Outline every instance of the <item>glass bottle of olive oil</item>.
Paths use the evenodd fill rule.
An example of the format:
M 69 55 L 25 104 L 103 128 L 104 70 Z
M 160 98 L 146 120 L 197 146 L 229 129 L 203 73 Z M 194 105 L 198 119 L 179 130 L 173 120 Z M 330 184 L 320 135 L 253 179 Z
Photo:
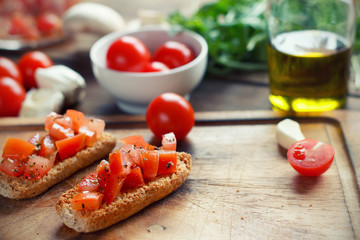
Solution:
M 343 107 L 346 103 L 347 85 L 350 72 L 351 45 L 342 37 L 334 33 L 317 30 L 303 30 L 284 33 L 278 35 L 269 43 L 267 48 L 270 85 L 270 101 L 274 109 L 286 111 L 303 112 L 325 111 Z

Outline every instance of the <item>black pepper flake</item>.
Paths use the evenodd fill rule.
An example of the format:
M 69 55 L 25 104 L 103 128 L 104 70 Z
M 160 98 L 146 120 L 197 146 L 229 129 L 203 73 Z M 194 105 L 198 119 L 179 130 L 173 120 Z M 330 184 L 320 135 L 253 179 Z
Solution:
M 166 169 L 168 169 L 172 166 L 174 165 L 173 162 L 171 162 L 171 161 L 166 164 Z

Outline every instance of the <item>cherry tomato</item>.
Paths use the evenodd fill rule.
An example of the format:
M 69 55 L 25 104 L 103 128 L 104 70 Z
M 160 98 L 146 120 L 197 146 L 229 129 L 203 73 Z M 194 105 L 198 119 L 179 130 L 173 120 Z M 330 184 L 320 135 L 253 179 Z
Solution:
M 24 83 L 25 89 L 37 88 L 38 86 L 35 77 L 35 72 L 37 68 L 45 68 L 49 67 L 53 65 L 53 62 L 49 56 L 44 53 L 40 51 L 30 51 L 30 52 L 23 54 L 19 60 L 18 65 L 23 75 L 24 79 Z
M 61 24 L 62 26 L 61 19 L 55 14 L 50 12 L 46 12 L 41 14 L 40 14 L 37 19 L 37 29 L 42 33 L 45 35 L 49 35 L 53 34 L 57 32 L 61 29 Z
M 3 76 L 7 76 L 12 78 L 18 82 L 22 85 L 23 83 L 23 77 L 21 72 L 19 68 L 16 63 L 12 60 L 6 57 L 1 57 L 0 55 L 0 77 Z
M 296 142 L 289 148 L 287 153 L 287 157 L 292 167 L 301 174 L 307 176 L 318 176 L 322 174 L 329 169 L 333 161 L 335 153 L 334 149 L 331 145 L 324 143 L 318 141 L 313 139 L 305 139 Z
M 112 69 L 122 71 L 143 72 L 146 67 L 150 61 L 151 56 L 149 51 L 141 40 L 131 36 L 123 36 L 111 44 L 107 52 L 106 58 L 107 60 L 107 66 Z
M 145 72 L 156 72 L 165 71 L 171 69 L 168 66 L 161 62 L 155 61 L 153 61 L 149 63 L 146 67 L 144 71 Z
M 26 92 L 23 86 L 18 83 L 20 82 L 18 82 L 12 78 L 8 77 L 0 77 L 0 117 L 9 116 L 18 116 L 22 103 L 25 99 L 26 95 Z
M 194 55 L 191 49 L 186 45 L 182 43 L 175 41 L 167 41 L 157 49 L 152 60 L 164 63 L 167 66 L 172 69 L 186 64 L 193 60 L 194 59 Z
M 163 135 L 168 133 L 173 132 L 178 140 L 183 140 L 193 127 L 195 122 L 194 111 L 190 103 L 186 99 L 179 95 L 174 93 L 165 93 L 158 96 L 152 100 L 148 107 L 146 114 L 146 121 L 148 126 L 155 136 L 161 139 Z

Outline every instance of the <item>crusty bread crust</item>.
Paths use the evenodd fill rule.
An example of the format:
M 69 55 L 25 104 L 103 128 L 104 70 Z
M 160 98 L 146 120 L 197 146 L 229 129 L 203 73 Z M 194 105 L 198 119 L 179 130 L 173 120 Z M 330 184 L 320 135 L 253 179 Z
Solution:
M 182 152 L 177 154 L 178 156 L 177 167 L 176 172 L 168 176 L 161 176 L 150 182 L 146 183 L 143 187 L 132 189 L 127 192 L 121 192 L 117 197 L 110 205 L 104 204 L 99 210 L 91 211 L 77 211 L 72 209 L 70 204 L 72 199 L 78 192 L 78 185 L 68 191 L 61 196 L 56 205 L 56 211 L 63 221 L 65 225 L 79 232 L 94 232 L 108 227 L 120 221 L 125 219 L 138 212 L 147 206 L 165 197 L 182 185 L 185 181 L 190 172 L 192 163 L 191 156 L 186 153 Z
M 2 196 L 14 199 L 23 199 L 35 197 L 48 189 L 52 186 L 70 176 L 75 172 L 108 155 L 112 151 L 116 144 L 116 138 L 108 133 L 104 133 L 100 139 L 92 146 L 82 150 L 77 153 L 72 157 L 66 159 L 54 165 L 51 170 L 40 179 L 34 180 L 27 180 L 21 177 L 11 177 L 1 172 L 0 173 L 0 193 Z

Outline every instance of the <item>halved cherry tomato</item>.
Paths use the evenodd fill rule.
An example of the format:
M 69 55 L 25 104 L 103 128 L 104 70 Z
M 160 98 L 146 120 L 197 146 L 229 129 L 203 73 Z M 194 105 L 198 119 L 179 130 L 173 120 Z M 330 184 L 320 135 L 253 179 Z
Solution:
M 77 210 L 97 210 L 101 207 L 101 203 L 103 199 L 104 195 L 98 192 L 81 192 L 74 196 L 72 200 L 71 201 L 71 205 L 72 209 Z
M 12 78 L 5 76 L 0 76 L 0 117 L 9 116 L 18 116 L 22 104 L 25 99 L 26 95 L 26 92 L 23 86 L 17 81 Z
M 164 134 L 162 137 L 162 149 L 165 150 L 172 151 L 176 151 L 176 144 L 177 144 L 175 135 L 172 131 L 171 133 Z
M 109 154 L 109 160 L 110 168 L 113 174 L 117 176 L 124 176 L 124 177 L 131 172 L 132 163 L 131 162 L 128 153 L 122 149 L 119 149 Z
M 81 133 L 78 134 L 72 137 L 57 141 L 55 143 L 56 146 L 61 159 L 62 160 L 63 160 L 74 155 L 78 152 L 85 147 L 85 134 Z
M 143 153 L 142 154 L 142 155 L 144 159 L 143 164 L 143 169 L 142 167 L 143 172 L 143 176 L 146 181 L 150 181 L 154 179 L 157 176 L 159 163 L 159 152 L 157 151 L 147 151 Z
M 126 189 L 133 188 L 137 188 L 141 187 L 145 184 L 142 173 L 140 167 L 136 167 L 132 169 L 130 173 L 126 176 L 123 187 Z
M 160 140 L 165 133 L 173 132 L 178 140 L 183 140 L 193 127 L 195 122 L 194 111 L 190 103 L 186 99 L 179 95 L 175 93 L 165 93 L 158 96 L 152 100 L 148 107 L 146 114 L 146 120 L 148 127 Z
M 107 66 L 112 69 L 120 71 L 143 72 L 150 60 L 151 56 L 149 51 L 146 47 L 142 41 L 137 38 L 130 36 L 123 36 L 112 43 L 109 48 L 106 56 Z
M 7 157 L 5 159 L 4 157 L 0 165 L 0 171 L 1 171 L 9 176 L 15 177 L 20 176 L 24 173 L 26 166 L 25 160 L 27 160 L 28 159 L 20 160 L 15 158 Z
M 28 141 L 16 138 L 7 138 L 4 146 L 3 151 L 2 157 L 5 158 L 9 156 L 15 157 L 20 160 L 34 153 L 36 149 L 36 146 L 29 142 Z
M 318 141 L 313 139 L 305 139 L 296 142 L 289 148 L 287 153 L 287 157 L 292 167 L 301 174 L 307 176 L 318 176 L 322 174 L 329 169 L 333 161 L 335 153 L 334 149 L 331 145 L 324 143 Z
M 40 149 L 38 153 L 37 153 L 38 155 L 43 157 L 48 158 L 53 154 L 56 152 L 56 148 L 54 140 L 48 135 L 45 135 L 41 141 Z
M 73 137 L 75 134 L 73 130 L 69 128 L 66 128 L 62 126 L 56 122 L 52 125 L 52 126 L 49 132 L 50 137 L 57 141 L 59 140 L 63 140 L 64 139 Z
M 9 58 L 0 56 L 0 76 L 7 76 L 14 79 L 15 80 L 21 85 L 23 84 L 23 77 L 21 72 L 19 68 L 15 62 Z
M 79 192 L 88 191 L 98 191 L 100 186 L 100 184 L 98 176 L 98 171 L 95 171 L 91 173 L 86 177 L 79 183 L 78 190 Z
M 152 60 L 157 61 L 164 63 L 167 66 L 172 69 L 186 64 L 190 62 L 194 59 L 194 55 L 191 49 L 186 45 L 182 43 L 175 41 L 167 41 L 157 49 Z
M 53 62 L 50 57 L 43 52 L 39 51 L 30 51 L 21 56 L 18 62 L 18 65 L 23 75 L 25 89 L 37 88 L 38 86 L 35 77 L 35 73 L 36 69 L 41 68 L 46 68 L 52 66 L 53 66 Z
M 124 143 L 126 145 L 133 145 L 137 148 L 146 148 L 147 146 L 147 144 L 143 137 L 140 135 L 133 135 L 131 136 L 130 136 L 120 139 L 120 142 Z
M 176 152 L 168 151 L 159 151 L 159 158 L 158 175 L 165 175 L 174 173 L 176 171 L 177 161 L 177 154 Z
M 29 180 L 33 180 L 42 178 L 53 166 L 54 164 L 55 157 L 51 158 L 46 158 L 39 156 L 35 155 L 31 155 L 28 160 L 27 165 L 23 174 L 24 178 Z
M 161 62 L 155 61 L 153 61 L 149 63 L 145 68 L 144 72 L 155 72 L 166 71 L 170 69 L 168 66 Z
M 72 125 L 72 129 L 77 133 L 78 133 L 81 127 L 85 126 L 86 122 L 86 118 L 84 114 L 82 112 L 70 109 L 68 109 L 65 114 L 65 116 L 69 117 L 71 121 Z
M 120 192 L 124 183 L 124 179 L 126 179 L 122 176 L 115 175 L 111 172 L 107 181 L 107 183 L 104 190 L 104 201 L 108 204 L 112 203 L 118 195 Z

